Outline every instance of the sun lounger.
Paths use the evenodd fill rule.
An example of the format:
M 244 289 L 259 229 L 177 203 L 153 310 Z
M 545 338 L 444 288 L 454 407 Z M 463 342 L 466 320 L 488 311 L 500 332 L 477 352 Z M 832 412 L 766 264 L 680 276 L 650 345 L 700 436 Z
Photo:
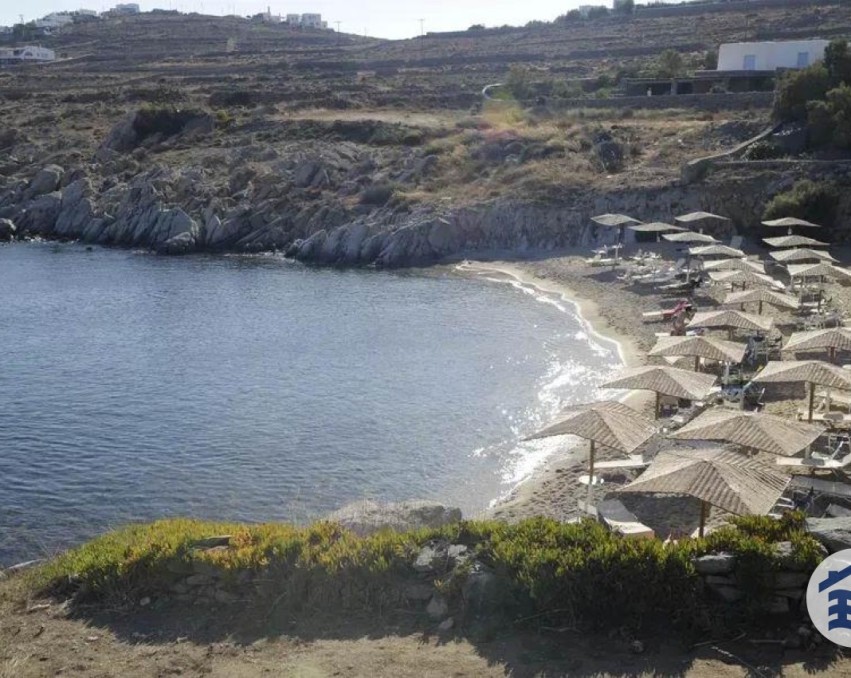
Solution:
M 825 480 L 808 476 L 796 475 L 791 478 L 790 487 L 798 489 L 811 489 L 819 493 L 826 495 L 847 498 L 851 499 L 851 485 L 839 482 Z
M 613 469 L 632 469 L 643 468 L 648 467 L 650 462 L 644 459 L 643 455 L 631 455 L 627 460 L 619 460 L 596 462 L 595 465 L 595 469 L 600 469 L 604 470 Z
M 844 457 L 837 459 L 832 459 L 821 456 L 813 456 L 809 458 L 794 458 L 778 457 L 776 460 L 777 465 L 787 467 L 802 467 L 818 469 L 818 468 L 829 469 L 840 469 L 848 467 L 851 463 L 851 453 Z
M 610 266 L 614 266 L 617 262 L 617 260 L 613 258 L 603 257 L 598 255 L 592 258 L 586 259 L 585 263 L 590 266 L 595 267 Z
M 656 535 L 653 530 L 640 522 L 619 500 L 608 499 L 600 502 L 597 508 L 597 518 L 612 531 L 629 538 L 652 538 Z

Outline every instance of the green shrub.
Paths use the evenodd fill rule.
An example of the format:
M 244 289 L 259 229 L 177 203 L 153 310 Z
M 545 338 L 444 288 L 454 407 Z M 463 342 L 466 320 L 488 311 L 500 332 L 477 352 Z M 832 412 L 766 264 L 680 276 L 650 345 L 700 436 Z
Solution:
M 671 49 L 667 49 L 660 54 L 657 60 L 656 69 L 657 77 L 664 78 L 674 78 L 682 75 L 685 71 L 685 66 L 683 58 L 681 54 L 675 50 Z
M 839 196 L 835 184 L 823 182 L 820 183 L 805 179 L 798 182 L 788 191 L 775 195 L 766 206 L 763 215 L 763 221 L 790 216 L 808 220 L 826 226 L 831 226 L 834 221 Z
M 851 53 L 849 50 L 847 41 L 843 39 L 837 39 L 830 42 L 825 50 L 824 63 L 832 84 L 836 86 L 844 83 L 851 84 Z
M 592 520 L 568 525 L 540 517 L 512 525 L 485 521 L 462 522 L 437 529 L 401 533 L 383 532 L 362 539 L 332 523 L 324 522 L 301 528 L 283 524 L 246 525 L 174 519 L 123 528 L 68 551 L 34 572 L 33 584 L 43 592 L 77 595 L 75 600 L 118 604 L 161 593 L 199 562 L 217 569 L 226 580 L 238 581 L 242 572 L 257 574 L 274 589 L 272 598 L 291 608 L 330 609 L 381 609 L 398 601 L 400 586 L 415 576 L 411 564 L 422 545 L 434 539 L 467 546 L 510 589 L 517 612 L 536 618 L 537 622 L 633 629 L 659 625 L 682 632 L 706 625 L 710 602 L 694 569 L 693 557 L 722 550 L 734 553 L 740 562 L 738 572 L 750 606 L 765 600 L 771 582 L 764 575 L 780 566 L 772 545 L 778 541 L 792 541 L 794 558 L 805 568 L 812 568 L 821 559 L 816 542 L 802 529 L 802 518 L 795 514 L 778 522 L 764 517 L 740 518 L 702 540 L 684 540 L 667 545 L 658 540 L 630 540 L 615 535 Z M 229 546 L 211 550 L 195 549 L 197 541 L 221 534 L 231 535 Z M 446 595 L 459 595 L 461 582 L 454 576 L 435 582 Z
M 749 160 L 767 160 L 785 157 L 785 152 L 781 147 L 774 143 L 769 141 L 758 141 L 748 147 L 744 153 L 744 157 Z
M 826 101 L 812 101 L 808 106 L 808 128 L 811 144 L 815 146 L 825 146 L 829 145 L 841 149 L 851 149 L 851 86 L 843 84 L 827 92 Z
M 774 115 L 776 119 L 785 122 L 806 120 L 808 102 L 825 99 L 827 92 L 830 87 L 830 78 L 827 70 L 822 63 L 816 63 L 804 69 L 789 71 L 778 80 L 774 105 Z

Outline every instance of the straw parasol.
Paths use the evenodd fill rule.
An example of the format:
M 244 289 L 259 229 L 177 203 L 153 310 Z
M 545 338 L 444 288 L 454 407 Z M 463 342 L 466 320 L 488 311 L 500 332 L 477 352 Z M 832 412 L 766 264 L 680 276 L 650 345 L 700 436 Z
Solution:
M 711 244 L 709 245 L 691 248 L 687 251 L 690 256 L 701 257 L 717 257 L 742 258 L 746 256 L 742 250 L 725 245 L 719 244 Z
M 717 378 L 713 375 L 698 373 L 666 366 L 645 366 L 622 370 L 618 377 L 603 384 L 599 388 L 648 390 L 656 392 L 655 417 L 658 418 L 659 414 L 661 396 L 665 395 L 688 400 L 701 400 L 709 395 L 712 390 Z
M 765 221 L 761 224 L 770 228 L 787 228 L 788 235 L 792 235 L 792 229 L 795 227 L 816 228 L 820 228 L 820 226 L 811 222 L 793 217 L 786 217 L 778 219 Z
M 688 230 L 682 227 L 662 222 L 651 222 L 649 223 L 641 223 L 633 225 L 629 225 L 628 228 L 636 232 L 656 233 L 682 232 Z
M 786 418 L 759 412 L 747 412 L 739 410 L 718 408 L 708 410 L 680 429 L 670 434 L 669 438 L 679 440 L 701 440 L 732 443 L 748 448 L 784 456 L 793 456 L 811 445 L 825 430 L 820 426 L 798 422 Z
M 773 326 L 773 319 L 730 309 L 721 309 L 696 313 L 686 327 L 693 328 L 707 328 L 728 329 L 731 337 L 735 329 L 768 333 Z
M 655 493 L 689 495 L 702 501 L 699 536 L 703 536 L 709 504 L 736 515 L 764 514 L 771 510 L 788 485 L 789 477 L 780 472 L 761 455 L 750 457 L 722 448 L 707 448 L 687 451 L 677 450 L 662 451 L 638 479 L 617 491 L 628 493 Z
M 594 478 L 595 445 L 598 444 L 629 454 L 642 445 L 657 432 L 652 422 L 633 409 L 617 401 L 602 401 L 572 407 L 561 415 L 556 422 L 528 438 L 530 440 L 562 435 L 574 435 L 590 441 L 589 468 L 589 501 Z
M 746 350 L 746 345 L 702 336 L 664 336 L 658 338 L 656 345 L 649 353 L 650 356 L 693 356 L 695 360 L 695 371 L 698 371 L 700 357 L 710 360 L 737 364 L 743 360 Z
M 851 372 L 823 361 L 769 361 L 765 367 L 752 379 L 752 383 L 807 383 L 809 387 L 808 412 L 808 421 L 812 423 L 816 384 L 824 387 L 851 390 Z
M 771 258 L 778 262 L 783 263 L 816 262 L 824 261 L 833 262 L 838 261 L 828 253 L 810 248 L 793 248 L 789 249 L 780 250 L 770 253 Z
M 744 258 L 728 258 L 704 262 L 703 267 L 704 271 L 728 271 L 732 270 L 752 272 L 761 274 L 765 274 L 765 266 L 763 262 Z
M 851 329 L 841 327 L 835 328 L 813 330 L 793 333 L 783 347 L 781 351 L 799 352 L 821 350 L 827 350 L 832 361 L 837 350 L 851 350 Z
M 795 309 L 799 308 L 800 302 L 796 297 L 778 292 L 764 287 L 758 287 L 753 289 L 736 292 L 732 292 L 728 294 L 723 303 L 726 305 L 743 305 L 747 303 L 758 303 L 758 314 L 762 315 L 763 304 L 767 304 L 779 308 Z
M 691 228 L 696 224 L 700 227 L 698 229 L 701 234 L 703 232 L 704 222 L 710 221 L 729 222 L 729 218 L 703 211 L 698 211 L 674 217 L 677 223 L 683 224 Z
M 696 233 L 689 231 L 678 233 L 666 234 L 661 237 L 670 242 L 684 244 L 709 244 L 719 242 L 715 238 L 709 235 L 700 233 Z
M 787 270 L 791 278 L 824 277 L 830 277 L 847 279 L 851 279 L 851 271 L 831 264 L 826 262 L 821 262 L 813 264 L 791 264 L 787 265 Z
M 631 217 L 627 215 L 619 214 L 601 214 L 590 218 L 596 224 L 607 227 L 622 227 L 634 224 L 641 224 L 640 220 Z
M 749 284 L 755 286 L 773 286 L 776 281 L 767 275 L 747 270 L 729 270 L 727 271 L 710 271 L 709 276 L 712 281 L 718 283 L 728 283 L 732 285 L 739 284 L 745 286 Z
M 789 235 L 762 239 L 770 247 L 780 248 L 799 247 L 829 247 L 829 244 L 809 237 L 797 235 Z

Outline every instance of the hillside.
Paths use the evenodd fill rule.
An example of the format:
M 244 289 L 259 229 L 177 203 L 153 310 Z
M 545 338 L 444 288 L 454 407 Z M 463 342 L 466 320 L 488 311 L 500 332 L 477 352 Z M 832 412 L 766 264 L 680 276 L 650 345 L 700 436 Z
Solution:
M 0 151 L 0 218 L 11 219 L 22 233 L 117 245 L 146 246 L 173 253 L 201 250 L 283 250 L 304 259 L 335 263 L 398 265 L 427 262 L 464 251 L 573 245 L 595 238 L 586 221 L 591 212 L 628 211 L 649 219 L 670 218 L 675 210 L 722 208 L 748 225 L 758 221 L 764 201 L 806 169 L 792 165 L 777 173 L 746 167 L 721 171 L 692 186 L 680 184 L 681 167 L 686 161 L 733 147 L 767 127 L 769 97 L 746 104 L 720 96 L 710 108 L 644 110 L 644 105 L 596 110 L 560 106 L 556 95 L 532 110 L 511 102 L 492 102 L 482 108 L 482 87 L 503 80 L 513 66 L 531 82 L 578 96 L 609 97 L 617 77 L 654 67 L 661 51 L 672 46 L 684 53 L 687 68 L 700 68 L 720 41 L 835 35 L 851 30 L 851 6 L 826 3 L 672 16 L 643 14 L 531 27 L 433 35 L 409 41 L 384 41 L 324 31 L 298 31 L 237 18 L 151 14 L 76 26 L 49 40 L 62 58 L 53 64 L 0 71 Z M 735 189 L 753 178 L 754 190 L 740 196 Z

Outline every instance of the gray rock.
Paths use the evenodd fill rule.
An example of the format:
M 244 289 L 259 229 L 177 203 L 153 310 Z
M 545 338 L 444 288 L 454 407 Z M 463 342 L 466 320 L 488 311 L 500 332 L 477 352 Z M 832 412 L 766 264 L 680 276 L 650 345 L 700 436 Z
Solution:
M 207 574 L 198 573 L 189 576 L 185 580 L 185 585 L 192 587 L 196 587 L 207 586 L 213 582 L 213 578 Z
M 347 529 L 363 536 L 385 529 L 404 531 L 425 528 L 435 528 L 460 521 L 462 517 L 460 509 L 433 502 L 417 501 L 384 504 L 368 500 L 350 504 L 328 515 L 326 519 L 340 524 Z
M 465 562 L 471 557 L 471 555 L 467 546 L 458 544 L 453 544 L 448 547 L 447 552 L 447 556 L 452 566 L 456 566 Z
M 441 622 L 438 626 L 438 631 L 443 632 L 447 632 L 451 630 L 454 626 L 454 617 L 450 617 Z
M 793 548 L 791 542 L 785 542 L 778 542 L 774 547 L 775 553 L 782 568 L 786 570 L 790 570 L 796 572 L 802 572 L 808 569 L 795 561 L 793 553 Z M 825 547 L 821 546 L 823 553 L 823 557 L 827 557 L 828 553 Z
M 195 549 L 211 549 L 216 547 L 229 546 L 231 538 L 230 534 L 229 535 L 214 536 L 195 541 L 190 544 L 189 547 Z
M 435 592 L 434 587 L 431 585 L 419 582 L 414 582 L 405 586 L 403 590 L 403 595 L 407 600 L 414 601 L 425 601 L 431 599 Z
M 779 589 L 804 588 L 808 584 L 810 576 L 808 573 L 798 572 L 790 572 L 780 571 L 775 574 L 774 581 L 774 587 Z
M 851 517 L 839 517 L 837 518 L 811 518 L 806 521 L 806 528 L 809 533 L 826 547 L 831 554 L 841 550 L 851 548 Z
M 217 588 L 213 595 L 213 599 L 217 602 L 221 604 L 233 604 L 239 601 L 239 597 L 229 592 Z
M 737 584 L 736 576 L 710 575 L 706 575 L 705 580 L 706 584 L 710 586 L 736 586 Z
M 13 239 L 17 230 L 15 225 L 10 219 L 0 219 L 0 242 L 7 242 Z
M 26 197 L 31 198 L 55 191 L 60 185 L 64 172 L 63 168 L 57 165 L 48 165 L 37 173 L 30 183 L 25 193 Z
M 38 197 L 28 203 L 16 220 L 22 231 L 38 235 L 51 235 L 61 209 L 61 193 L 53 192 Z
M 113 127 L 95 154 L 95 158 L 101 162 L 105 162 L 112 158 L 116 153 L 125 153 L 134 149 L 138 143 L 138 136 L 134 127 L 136 112 L 134 111 L 125 116 L 122 120 Z
M 800 601 L 804 594 L 804 588 L 790 588 L 788 589 L 775 589 L 773 593 L 777 596 L 787 598 L 794 601 Z
M 741 599 L 743 595 L 740 589 L 734 586 L 718 585 L 712 585 L 708 587 L 725 601 L 728 602 L 735 602 Z
M 420 573 L 431 573 L 441 569 L 445 568 L 448 560 L 448 548 L 446 544 L 436 543 L 424 546 L 420 551 L 413 564 L 413 568 Z
M 734 571 L 736 560 L 735 555 L 727 553 L 721 553 L 719 554 L 710 554 L 694 559 L 694 565 L 696 570 L 699 574 L 708 575 L 713 575 L 728 574 Z
M 189 232 L 184 232 L 175 236 L 156 246 L 156 250 L 158 254 L 171 255 L 183 255 L 191 253 L 195 250 L 196 243 L 194 235 Z
M 322 169 L 321 165 L 315 162 L 305 162 L 296 168 L 293 175 L 293 182 L 296 187 L 301 188 L 307 188 L 312 184 L 316 176 L 320 173 Z
M 436 594 L 430 601 L 426 607 L 426 611 L 430 618 L 435 620 L 444 619 L 449 612 L 449 606 L 445 599 L 441 596 Z

